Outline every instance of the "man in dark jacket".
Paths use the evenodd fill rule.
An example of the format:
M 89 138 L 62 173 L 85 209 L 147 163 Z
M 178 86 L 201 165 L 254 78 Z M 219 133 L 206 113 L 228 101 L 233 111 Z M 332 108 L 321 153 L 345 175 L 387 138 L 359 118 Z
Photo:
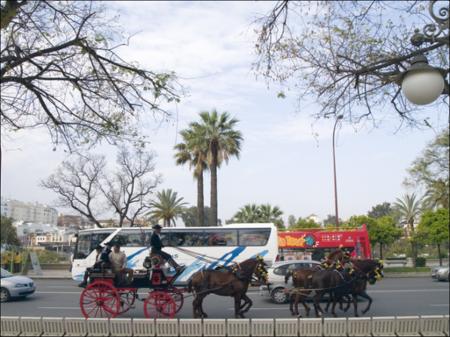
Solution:
M 152 227 L 154 231 L 153 232 L 150 240 L 151 248 L 151 253 L 159 255 L 168 262 L 171 266 L 175 268 L 177 272 L 179 272 L 185 268 L 179 265 L 178 265 L 171 255 L 163 251 L 162 252 L 163 245 L 160 236 L 161 231 L 162 227 L 161 226 L 157 224 Z

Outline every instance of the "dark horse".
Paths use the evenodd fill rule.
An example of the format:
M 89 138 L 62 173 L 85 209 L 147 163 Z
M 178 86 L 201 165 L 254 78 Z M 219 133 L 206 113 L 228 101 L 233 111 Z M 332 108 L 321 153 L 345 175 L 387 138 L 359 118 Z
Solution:
M 305 308 L 307 316 L 309 314 L 310 308 L 305 302 L 308 295 L 314 291 L 314 306 L 317 318 L 323 313 L 319 303 L 325 293 L 329 293 L 330 297 L 326 310 L 327 311 L 332 300 L 333 304 L 332 309 L 332 314 L 336 317 L 335 306 L 338 301 L 342 310 L 342 302 L 345 297 L 347 300 L 347 306 L 344 311 L 348 311 L 350 300 L 352 297 L 355 311 L 355 316 L 358 316 L 357 307 L 357 297 L 360 296 L 369 300 L 369 304 L 363 313 L 367 312 L 370 308 L 372 300 L 366 292 L 367 282 L 374 284 L 376 280 L 382 277 L 382 264 L 374 260 L 350 260 L 354 268 L 348 269 L 328 269 L 326 270 L 318 268 L 297 270 L 292 273 L 294 289 L 291 295 L 290 306 L 290 310 L 293 315 L 298 315 L 298 302 L 301 302 Z M 291 274 L 287 274 L 285 278 L 286 284 Z
M 245 313 L 249 310 L 252 305 L 252 300 L 246 294 L 249 285 L 254 274 L 260 283 L 267 283 L 267 272 L 265 263 L 261 257 L 257 257 L 246 260 L 239 264 L 237 264 L 230 270 L 205 270 L 196 272 L 188 282 L 188 292 L 194 292 L 193 311 L 194 318 L 206 318 L 207 316 L 202 307 L 203 300 L 207 295 L 212 294 L 223 296 L 229 296 L 234 297 L 235 313 L 236 318 L 243 318 Z M 241 306 L 241 300 L 245 301 Z
M 369 301 L 368 306 L 361 312 L 364 314 L 370 309 L 372 302 L 372 298 L 366 293 L 367 283 L 371 284 L 375 284 L 375 282 L 383 277 L 383 265 L 379 261 L 370 259 L 362 260 L 356 260 L 352 259 L 351 261 L 353 268 L 351 269 L 346 269 L 338 273 L 337 271 L 327 280 L 327 274 L 323 278 L 319 275 L 314 275 L 312 282 L 312 287 L 327 287 L 331 288 L 330 295 L 333 301 L 332 312 L 333 316 L 336 316 L 335 307 L 337 300 L 342 301 L 342 298 L 350 295 L 353 300 L 355 318 L 358 317 L 357 301 L 359 295 Z M 314 304 L 316 312 L 316 316 L 319 316 L 318 310 L 322 311 L 318 304 L 323 294 L 321 291 L 316 291 L 316 295 L 314 297 Z M 327 312 L 330 301 L 326 308 Z M 348 310 L 349 305 L 344 311 Z

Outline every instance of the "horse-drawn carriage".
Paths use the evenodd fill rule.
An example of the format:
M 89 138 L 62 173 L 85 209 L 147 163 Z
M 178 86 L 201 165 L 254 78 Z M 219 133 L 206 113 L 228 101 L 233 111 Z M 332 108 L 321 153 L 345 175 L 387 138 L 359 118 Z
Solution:
M 145 269 L 139 270 L 134 270 L 131 282 L 126 282 L 122 276 L 114 274 L 110 269 L 93 270 L 89 275 L 90 282 L 82 292 L 80 296 L 80 307 L 84 318 L 95 317 L 113 318 L 133 308 L 134 304 L 137 299 L 144 302 L 144 313 L 146 318 L 173 318 L 178 311 L 182 308 L 184 300 L 184 288 L 178 288 L 173 285 L 178 274 L 171 275 L 163 268 L 164 262 L 159 256 L 156 255 L 147 260 L 144 264 Z M 138 298 L 138 289 L 145 288 L 149 289 L 148 296 L 144 299 Z

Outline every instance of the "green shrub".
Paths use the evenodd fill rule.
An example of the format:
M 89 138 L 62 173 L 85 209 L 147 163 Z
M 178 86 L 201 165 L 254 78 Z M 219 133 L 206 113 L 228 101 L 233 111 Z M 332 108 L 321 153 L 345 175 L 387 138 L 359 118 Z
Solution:
M 417 257 L 416 260 L 416 267 L 425 267 L 426 265 L 426 258 L 422 257 Z

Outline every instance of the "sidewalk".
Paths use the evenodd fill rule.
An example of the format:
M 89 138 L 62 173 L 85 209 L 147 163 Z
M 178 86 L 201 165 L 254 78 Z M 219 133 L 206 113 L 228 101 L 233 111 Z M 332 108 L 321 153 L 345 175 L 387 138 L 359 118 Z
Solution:
M 36 274 L 33 270 L 29 271 L 27 275 L 25 275 L 34 279 L 71 279 L 71 273 L 67 270 L 49 270 L 43 269 L 41 275 L 36 275 Z

